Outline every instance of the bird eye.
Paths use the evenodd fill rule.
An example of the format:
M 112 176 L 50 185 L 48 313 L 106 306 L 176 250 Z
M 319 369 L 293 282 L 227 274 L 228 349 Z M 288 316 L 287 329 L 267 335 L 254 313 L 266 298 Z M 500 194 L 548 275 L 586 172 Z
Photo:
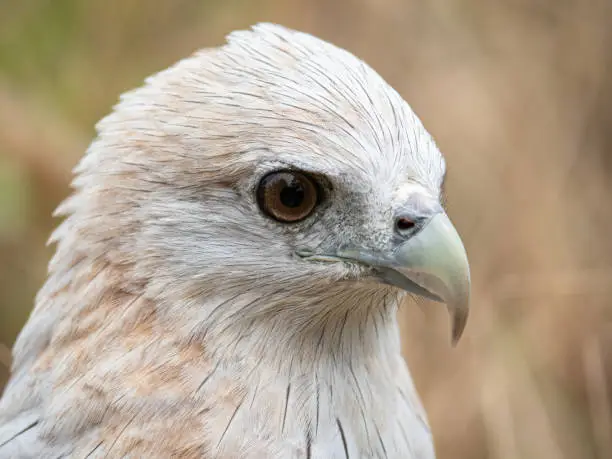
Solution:
M 319 189 L 315 181 L 306 174 L 295 171 L 278 171 L 266 175 L 259 184 L 257 191 L 258 205 L 265 214 L 278 221 L 285 223 L 293 223 L 304 219 L 310 215 L 319 201 Z

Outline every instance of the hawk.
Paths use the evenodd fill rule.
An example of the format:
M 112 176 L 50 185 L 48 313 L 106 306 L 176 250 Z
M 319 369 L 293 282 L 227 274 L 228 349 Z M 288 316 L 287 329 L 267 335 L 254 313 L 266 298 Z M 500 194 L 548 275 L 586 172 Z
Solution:
M 12 376 L 0 403 L 0 458 L 114 457 L 163 458 L 434 458 L 433 439 L 402 355 L 396 313 L 403 296 L 411 293 L 447 303 L 451 316 L 453 341 L 459 339 L 468 317 L 469 271 L 465 248 L 440 203 L 446 163 L 428 132 L 406 102 L 374 70 L 349 53 L 312 36 L 271 24 L 259 24 L 249 30 L 230 33 L 224 46 L 198 52 L 146 80 L 144 86 L 123 95 L 113 112 L 97 124 L 97 136 L 75 170 L 74 193 L 58 207 L 57 215 L 66 217 L 49 240 L 57 245 L 46 281 L 36 298 L 34 310 L 14 346 Z

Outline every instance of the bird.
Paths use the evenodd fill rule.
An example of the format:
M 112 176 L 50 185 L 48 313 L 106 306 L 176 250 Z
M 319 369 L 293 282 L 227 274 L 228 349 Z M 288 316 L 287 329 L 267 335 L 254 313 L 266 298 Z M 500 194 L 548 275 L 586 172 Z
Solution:
M 270 23 L 261 23 L 229 34 L 221 46 L 202 49 L 145 80 L 139 88 L 124 93 L 111 112 L 96 125 L 96 135 L 73 172 L 72 193 L 55 211 L 62 220 L 49 239 L 56 248 L 32 312 L 13 348 L 12 374 L 0 402 L 0 458 L 100 458 L 104 457 L 189 458 L 387 458 L 430 459 L 436 457 L 433 436 L 408 367 L 402 356 L 397 310 L 407 295 L 447 304 L 454 344 L 467 324 L 470 290 L 469 264 L 465 248 L 442 203 L 447 163 L 432 137 L 404 99 L 372 68 L 349 52 L 309 34 Z

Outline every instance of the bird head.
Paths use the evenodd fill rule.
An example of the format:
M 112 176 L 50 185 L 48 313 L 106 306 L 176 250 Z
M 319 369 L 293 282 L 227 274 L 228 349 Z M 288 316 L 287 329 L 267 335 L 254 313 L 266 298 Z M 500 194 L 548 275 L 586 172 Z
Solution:
M 204 298 L 218 297 L 221 309 L 229 297 L 241 305 L 240 314 L 251 315 L 291 308 L 293 316 L 306 315 L 325 304 L 324 298 L 371 298 L 402 291 L 447 303 L 452 316 L 453 340 L 460 338 L 468 315 L 470 277 L 465 248 L 440 203 L 446 164 L 436 145 L 410 107 L 375 71 L 353 55 L 310 35 L 263 23 L 251 30 L 232 33 L 224 46 L 199 52 L 147 80 L 145 86 L 124 95 L 112 114 L 98 124 L 98 136 L 77 169 L 76 192 L 58 211 L 70 216 L 54 236 L 60 243 L 57 259 L 74 247 L 67 242 L 78 238 L 92 257 L 104 257 L 130 271 L 131 282 L 143 284 L 147 295 L 170 307 L 181 297 L 184 315 L 187 303 L 197 311 Z M 334 308 L 354 307 L 355 302 L 334 301 Z M 298 297 L 303 305 L 282 301 L 273 299 Z

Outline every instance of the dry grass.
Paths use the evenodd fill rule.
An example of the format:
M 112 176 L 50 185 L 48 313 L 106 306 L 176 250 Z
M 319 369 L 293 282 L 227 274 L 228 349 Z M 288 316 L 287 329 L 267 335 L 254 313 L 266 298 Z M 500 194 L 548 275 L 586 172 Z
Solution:
M 466 242 L 473 269 L 473 313 L 464 338 L 457 349 L 449 348 L 447 320 L 441 307 L 404 307 L 405 351 L 431 419 L 440 458 L 528 458 L 555 459 L 612 457 L 612 186 L 608 183 L 612 175 L 612 28 L 612 5 L 607 1 L 555 0 L 488 2 L 484 0 L 339 0 L 200 1 L 150 2 L 143 0 L 54 0 L 12 0 L 0 3 L 0 261 L 0 341 L 10 344 L 25 319 L 44 274 L 49 254 L 43 243 L 54 224 L 48 215 L 67 190 L 70 167 L 84 151 L 95 121 L 107 112 L 119 93 L 139 83 L 143 77 L 202 46 L 218 44 L 225 33 L 263 19 L 310 31 L 353 51 L 377 69 L 413 105 L 446 154 L 449 165 L 449 210 Z M 7 359 L 0 347 L 0 363 Z

